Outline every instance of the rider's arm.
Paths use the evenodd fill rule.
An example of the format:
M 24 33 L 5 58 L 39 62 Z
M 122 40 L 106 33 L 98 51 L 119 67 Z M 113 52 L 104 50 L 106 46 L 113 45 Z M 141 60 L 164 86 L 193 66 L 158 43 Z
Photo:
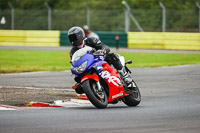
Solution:
M 92 37 L 90 38 L 88 38 L 85 40 L 86 44 L 87 45 L 96 49 L 96 50 L 100 50 L 103 49 L 101 50 L 105 49 L 106 50 L 106 54 L 108 54 L 110 52 L 110 48 L 99 40 L 99 39 Z

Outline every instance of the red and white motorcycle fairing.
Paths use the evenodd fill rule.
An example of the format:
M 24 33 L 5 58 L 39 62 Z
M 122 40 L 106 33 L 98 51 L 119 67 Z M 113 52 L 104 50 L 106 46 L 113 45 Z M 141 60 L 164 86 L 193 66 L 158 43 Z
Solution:
M 130 94 L 126 94 L 124 91 L 124 89 L 119 73 L 107 63 L 103 63 L 102 65 L 103 69 L 104 70 L 100 72 L 99 75 L 107 82 L 109 89 L 109 95 L 108 102 L 111 102 L 116 99 L 122 97 L 129 95 Z

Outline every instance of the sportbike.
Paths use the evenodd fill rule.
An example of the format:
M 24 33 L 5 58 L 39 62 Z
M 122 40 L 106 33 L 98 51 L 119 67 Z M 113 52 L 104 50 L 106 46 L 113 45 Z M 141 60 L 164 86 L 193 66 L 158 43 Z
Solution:
M 124 102 L 126 105 L 131 106 L 136 106 L 140 103 L 141 99 L 141 95 L 139 89 L 134 80 L 132 80 L 132 83 L 127 86 L 123 79 L 117 71 L 113 66 L 108 64 L 104 59 L 104 55 L 96 52 L 90 47 L 87 46 L 83 48 L 78 50 L 73 54 L 71 64 L 71 70 L 72 74 L 75 74 L 75 81 L 77 82 L 72 88 L 76 90 L 76 92 L 80 94 L 85 93 L 90 102 L 97 108 L 106 108 L 109 103 L 115 104 L 119 102 L 120 101 Z M 125 67 L 127 72 L 130 73 L 132 72 L 127 68 L 126 64 L 130 64 L 133 62 L 130 60 L 125 63 L 125 60 L 123 56 L 119 56 L 121 62 Z

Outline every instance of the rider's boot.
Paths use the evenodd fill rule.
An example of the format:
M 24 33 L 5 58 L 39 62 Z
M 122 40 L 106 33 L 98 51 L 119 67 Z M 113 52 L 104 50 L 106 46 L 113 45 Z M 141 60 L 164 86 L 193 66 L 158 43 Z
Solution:
M 119 72 L 121 76 L 124 80 L 128 87 L 132 82 L 132 79 L 130 74 L 126 71 L 125 67 L 124 67 L 120 70 L 117 71 Z

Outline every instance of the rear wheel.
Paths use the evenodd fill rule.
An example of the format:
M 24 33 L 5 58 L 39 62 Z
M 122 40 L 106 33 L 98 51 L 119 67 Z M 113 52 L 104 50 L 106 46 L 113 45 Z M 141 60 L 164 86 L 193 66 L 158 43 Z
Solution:
M 136 87 L 130 87 L 129 90 L 130 88 L 129 92 L 130 90 L 130 94 L 127 96 L 123 98 L 123 101 L 126 105 L 131 106 L 137 106 L 141 101 L 141 95 L 138 87 L 134 81 L 132 82 L 134 83 Z
M 85 80 L 87 81 L 83 82 L 82 86 L 83 84 L 83 90 L 90 101 L 96 108 L 102 109 L 107 107 L 108 103 L 108 98 L 106 93 L 103 87 L 101 87 L 100 91 L 97 86 L 97 82 L 95 80 L 91 79 L 88 79 L 90 80 Z

